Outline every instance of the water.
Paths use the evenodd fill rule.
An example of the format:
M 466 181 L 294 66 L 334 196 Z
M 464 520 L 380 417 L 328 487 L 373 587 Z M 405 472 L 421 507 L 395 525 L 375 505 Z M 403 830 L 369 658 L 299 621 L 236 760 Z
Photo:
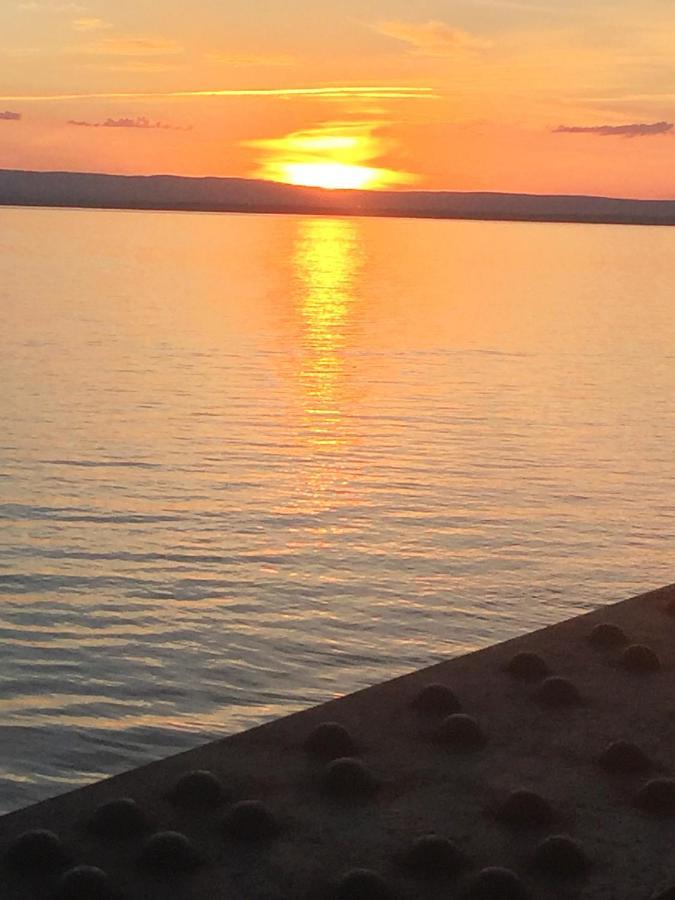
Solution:
M 675 231 L 663 229 L 593 226 L 0 209 L 0 660 L 0 810 L 10 809 L 453 654 L 491 643 L 673 579 L 675 402 Z

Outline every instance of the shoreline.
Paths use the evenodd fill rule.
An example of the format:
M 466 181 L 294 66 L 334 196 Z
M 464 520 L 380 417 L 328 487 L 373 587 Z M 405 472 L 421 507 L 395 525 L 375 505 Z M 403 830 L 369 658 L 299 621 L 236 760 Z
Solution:
M 675 862 L 669 856 L 675 802 L 652 805 L 643 797 L 650 781 L 675 776 L 672 761 L 675 721 L 671 700 L 675 693 L 675 585 L 612 604 L 529 634 L 434 665 L 6 815 L 0 819 L 0 859 L 24 831 L 41 828 L 57 833 L 73 862 L 101 868 L 122 897 L 183 900 L 225 896 L 242 900 L 324 900 L 347 897 L 344 874 L 363 867 L 377 873 L 393 898 L 474 896 L 475 879 L 489 866 L 513 871 L 526 896 L 541 898 L 611 897 L 615 900 L 639 900 L 675 884 Z M 23 869 L 0 866 L 0 892 L 5 900 L 52 899 L 64 865 Z M 306 741 L 316 727 L 331 720 L 344 726 L 355 745 L 350 755 L 359 761 L 346 782 L 332 783 L 330 755 L 307 751 Z M 415 840 L 431 832 L 450 840 L 464 861 L 461 870 L 433 877 L 404 863 Z M 202 863 L 193 870 L 143 864 L 143 845 L 152 831 L 184 833 Z M 133 797 L 149 828 L 117 838 L 92 834 L 86 824 L 102 803 Z M 421 690 L 433 682 L 445 685 L 479 728 L 479 738 L 458 738 L 443 731 L 448 706 L 414 707 Z M 550 804 L 550 822 L 506 823 L 498 812 L 518 788 L 535 792 Z M 271 831 L 244 839 L 222 829 L 241 801 L 260 801 L 270 816 Z M 586 862 L 572 873 L 541 865 L 541 842 L 557 834 L 568 834 Z M 224 796 L 179 804 L 173 791 L 183 774 L 204 769 L 217 776 Z M 643 771 L 607 771 L 598 763 L 610 743 L 629 740 L 640 748 L 649 764 Z M 535 653 L 548 671 L 509 672 L 514 656 Z M 641 645 L 655 652 L 659 669 L 639 663 L 640 654 L 626 654 L 625 645 Z M 564 679 L 572 694 L 545 697 L 546 674 Z
M 539 194 L 491 191 L 414 190 L 331 190 L 249 178 L 160 175 L 120 175 L 94 173 L 0 169 L 0 205 L 48 208 L 125 209 L 184 212 L 214 212 L 398 218 L 593 224 L 675 225 L 675 199 L 643 199 L 570 194 Z
M 142 205 L 128 206 L 121 205 L 36 203 L 5 202 L 0 199 L 0 209 L 35 209 L 146 212 L 251 215 L 300 216 L 304 217 L 409 219 L 415 221 L 446 221 L 545 224 L 563 224 L 650 227 L 669 228 L 675 226 L 675 215 L 668 219 L 657 218 L 603 217 L 543 215 L 539 217 L 511 215 L 449 214 L 417 212 L 324 209 L 310 207 L 304 208 L 253 208 L 233 205 L 229 207 L 217 206 Z

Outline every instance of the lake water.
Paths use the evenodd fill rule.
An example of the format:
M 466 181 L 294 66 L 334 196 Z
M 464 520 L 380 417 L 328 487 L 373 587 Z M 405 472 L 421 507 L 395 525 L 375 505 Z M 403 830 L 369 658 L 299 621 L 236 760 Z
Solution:
M 1 812 L 466 650 L 479 647 L 675 579 L 675 230 L 628 227 L 53 210 L 0 209 L 0 808 Z

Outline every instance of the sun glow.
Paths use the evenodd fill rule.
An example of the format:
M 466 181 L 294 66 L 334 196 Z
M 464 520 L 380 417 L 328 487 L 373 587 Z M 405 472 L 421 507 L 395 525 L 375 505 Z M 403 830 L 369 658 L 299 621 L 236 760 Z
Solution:
M 374 165 L 392 149 L 390 140 L 384 138 L 377 132 L 381 124 L 370 122 L 350 122 L 346 123 L 325 123 L 312 129 L 292 133 L 282 137 L 244 142 L 246 146 L 262 149 L 265 153 L 255 176 L 263 179 L 301 186 L 315 187 L 331 190 L 351 190 L 382 189 L 397 184 L 410 183 L 418 179 L 414 175 Z
M 318 187 L 331 190 L 342 189 L 364 189 L 378 187 L 380 183 L 380 169 L 337 162 L 328 163 L 288 163 L 283 166 L 283 181 L 288 184 Z

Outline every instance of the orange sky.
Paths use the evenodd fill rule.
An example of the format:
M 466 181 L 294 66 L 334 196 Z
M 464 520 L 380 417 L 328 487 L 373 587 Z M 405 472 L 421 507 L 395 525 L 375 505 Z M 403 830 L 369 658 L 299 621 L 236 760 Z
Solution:
M 330 186 L 585 193 L 675 198 L 675 62 L 672 57 L 675 12 L 665 0 L 418 0 L 343 0 L 339 5 L 306 0 L 192 0 L 2 0 L 0 7 L 0 167 L 144 173 L 251 176 Z

